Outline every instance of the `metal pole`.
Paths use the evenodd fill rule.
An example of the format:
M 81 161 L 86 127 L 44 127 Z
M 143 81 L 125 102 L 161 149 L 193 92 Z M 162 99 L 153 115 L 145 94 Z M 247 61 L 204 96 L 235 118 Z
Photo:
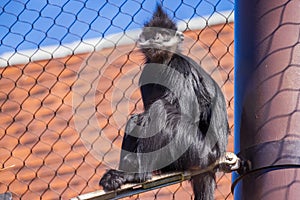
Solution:
M 248 168 L 239 175 L 235 174 L 233 187 L 235 199 L 250 200 L 258 199 L 269 200 L 295 200 L 300 198 L 300 71 L 300 0 L 236 0 L 235 17 L 235 150 L 248 164 Z

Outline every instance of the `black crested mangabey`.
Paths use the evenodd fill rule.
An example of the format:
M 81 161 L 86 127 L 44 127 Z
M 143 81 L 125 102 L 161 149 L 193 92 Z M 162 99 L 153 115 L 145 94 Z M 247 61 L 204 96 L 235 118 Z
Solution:
M 139 45 L 145 57 L 145 65 L 140 78 L 140 88 L 145 111 L 140 114 L 133 115 L 127 122 L 122 147 L 119 170 L 110 170 L 106 172 L 100 181 L 100 185 L 106 190 L 114 190 L 126 183 L 140 182 L 150 179 L 153 172 L 159 173 L 177 171 L 182 171 L 197 168 L 205 168 L 214 162 L 225 153 L 229 131 L 227 117 L 225 99 L 220 89 L 213 79 L 194 61 L 188 57 L 180 54 L 178 47 L 183 38 L 183 34 L 178 32 L 175 24 L 162 9 L 159 5 L 151 20 L 147 22 L 139 39 Z M 196 200 L 210 200 L 214 198 L 215 178 L 215 172 L 208 172 L 193 177 L 191 180 Z

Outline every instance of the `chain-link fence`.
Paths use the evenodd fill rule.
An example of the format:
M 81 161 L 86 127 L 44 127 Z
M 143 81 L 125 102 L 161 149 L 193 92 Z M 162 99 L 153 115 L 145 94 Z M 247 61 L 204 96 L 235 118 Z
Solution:
M 0 193 L 11 192 L 14 199 L 67 199 L 85 193 L 101 189 L 98 183 L 100 178 L 107 168 L 117 167 L 124 128 L 129 115 L 143 110 L 138 84 L 139 74 L 144 61 L 142 56 L 135 44 L 137 37 L 144 22 L 149 19 L 157 2 L 149 1 L 94 1 L 90 0 L 84 1 L 33 1 L 1 1 L 0 6 L 0 66 L 0 167 Z M 205 70 L 209 72 L 222 88 L 226 98 L 231 132 L 229 139 L 228 150 L 233 151 L 233 1 L 229 0 L 174 1 L 166 0 L 160 2 L 171 18 L 178 23 L 178 28 L 184 32 L 185 40 L 182 46 L 182 52 L 196 60 Z M 134 196 L 128 199 L 191 199 L 193 195 L 189 182 L 182 183 Z M 231 180 L 230 174 L 218 174 L 217 180 L 216 199 L 233 199 L 230 192 Z

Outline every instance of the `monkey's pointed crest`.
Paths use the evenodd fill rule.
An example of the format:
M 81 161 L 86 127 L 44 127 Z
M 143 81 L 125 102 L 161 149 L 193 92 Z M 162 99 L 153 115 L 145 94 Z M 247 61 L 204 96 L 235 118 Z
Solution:
M 177 30 L 176 24 L 168 17 L 167 13 L 163 11 L 162 7 L 159 5 L 158 5 L 155 12 L 154 13 L 150 21 L 146 23 L 145 22 L 145 27 L 159 27 L 169 29 Z

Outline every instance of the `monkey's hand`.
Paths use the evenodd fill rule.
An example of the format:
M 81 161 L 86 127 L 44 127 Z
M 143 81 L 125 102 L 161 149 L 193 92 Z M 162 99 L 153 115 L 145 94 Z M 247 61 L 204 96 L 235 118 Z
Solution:
M 119 188 L 124 184 L 126 183 L 126 178 L 124 177 L 125 173 L 117 170 L 110 169 L 104 174 L 99 183 L 103 188 L 105 191 L 109 191 L 114 190 Z
M 145 173 L 128 173 L 121 171 L 110 169 L 104 174 L 99 183 L 99 185 L 101 185 L 105 191 L 109 191 L 118 189 L 123 185 L 126 183 L 139 183 L 144 182 L 152 178 L 152 173 L 149 172 Z

